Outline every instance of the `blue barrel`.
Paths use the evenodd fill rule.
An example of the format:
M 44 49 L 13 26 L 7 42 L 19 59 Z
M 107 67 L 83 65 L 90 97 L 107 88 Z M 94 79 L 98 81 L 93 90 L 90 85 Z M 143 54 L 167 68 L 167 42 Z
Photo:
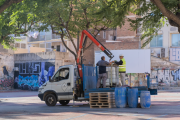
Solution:
M 142 108 L 150 108 L 151 102 L 151 100 L 150 91 L 141 91 L 140 98 L 141 109 Z
M 138 89 L 136 88 L 132 88 L 128 89 L 128 104 L 130 108 L 137 108 L 138 102 Z
M 117 108 L 122 108 L 126 107 L 127 103 L 127 97 L 126 99 L 127 94 L 126 96 L 127 92 L 126 87 L 118 87 L 116 88 L 115 89 L 115 103 Z

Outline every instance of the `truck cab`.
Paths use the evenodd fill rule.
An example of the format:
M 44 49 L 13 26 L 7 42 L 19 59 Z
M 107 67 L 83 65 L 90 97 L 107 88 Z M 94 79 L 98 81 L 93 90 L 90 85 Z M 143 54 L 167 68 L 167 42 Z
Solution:
M 38 94 L 39 98 L 43 101 L 45 101 L 48 106 L 52 106 L 56 105 L 56 104 L 58 100 L 60 104 L 65 105 L 69 103 L 69 101 L 73 99 L 73 90 L 75 78 L 77 77 L 77 68 L 73 65 L 68 65 L 64 66 L 61 66 L 49 80 L 41 86 L 39 87 Z

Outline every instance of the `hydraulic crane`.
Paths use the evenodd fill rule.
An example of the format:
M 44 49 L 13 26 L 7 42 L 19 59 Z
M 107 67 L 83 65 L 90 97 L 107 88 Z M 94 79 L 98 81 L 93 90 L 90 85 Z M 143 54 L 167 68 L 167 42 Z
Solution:
M 82 65 L 83 51 L 84 45 L 85 45 L 87 41 L 87 37 L 101 49 L 110 59 L 111 60 L 114 56 L 105 46 L 92 35 L 89 31 L 85 30 L 83 30 L 81 36 L 80 44 L 77 57 L 77 63 L 79 75 L 81 79 L 82 82 L 83 80 Z M 84 37 L 86 35 L 85 39 L 84 41 Z M 80 60 L 80 56 L 81 58 L 81 63 Z

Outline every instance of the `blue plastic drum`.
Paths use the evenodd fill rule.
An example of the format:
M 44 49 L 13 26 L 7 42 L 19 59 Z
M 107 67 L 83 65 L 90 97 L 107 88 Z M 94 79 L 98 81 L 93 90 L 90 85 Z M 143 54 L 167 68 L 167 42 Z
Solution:
M 130 89 L 132 88 L 128 89 L 128 104 L 130 108 L 137 108 L 138 104 L 138 90 L 139 89 L 135 88 Z
M 140 98 L 141 109 L 142 108 L 150 108 L 151 104 L 151 100 L 150 91 L 141 91 Z
M 115 88 L 115 103 L 117 108 L 122 108 L 126 107 L 127 103 L 127 99 L 126 95 L 127 97 L 127 92 L 126 87 L 119 87 Z

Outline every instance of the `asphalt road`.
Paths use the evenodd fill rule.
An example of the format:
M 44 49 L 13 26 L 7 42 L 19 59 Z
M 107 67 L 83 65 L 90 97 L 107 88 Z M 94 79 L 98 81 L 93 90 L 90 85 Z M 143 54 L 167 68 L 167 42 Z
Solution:
M 147 109 L 137 108 L 116 108 L 90 109 L 88 103 L 89 102 L 75 102 L 76 107 L 72 107 L 73 104 L 72 101 L 66 106 L 61 106 L 58 102 L 55 107 L 49 107 L 45 105 L 44 101 L 40 101 L 40 100 L 37 96 L 37 92 L 22 91 L 19 91 L 15 92 L 6 92 L 0 93 L 0 120 L 28 120 L 82 120 L 115 120 L 119 119 L 124 120 L 174 120 L 180 120 L 180 91 L 160 91 L 157 96 L 151 96 L 152 103 L 151 108 Z

